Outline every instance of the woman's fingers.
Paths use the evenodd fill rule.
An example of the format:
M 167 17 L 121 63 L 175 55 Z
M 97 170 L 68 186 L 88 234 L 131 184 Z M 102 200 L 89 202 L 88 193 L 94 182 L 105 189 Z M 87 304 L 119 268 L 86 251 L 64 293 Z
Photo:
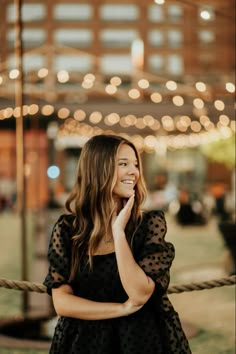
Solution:
M 128 200 L 123 209 L 125 209 L 131 211 L 134 204 L 134 199 L 135 195 L 133 194 Z
M 123 224 L 124 226 L 125 227 L 129 219 L 131 211 L 133 207 L 134 201 L 134 195 L 132 195 L 128 200 L 123 208 L 119 213 L 117 216 L 117 220 Z
M 112 220 L 112 224 L 113 228 L 118 229 L 124 230 L 130 217 L 131 211 L 133 207 L 134 203 L 134 195 L 132 195 L 128 200 L 124 202 L 125 204 L 124 206 L 118 214 L 115 212 L 113 213 Z

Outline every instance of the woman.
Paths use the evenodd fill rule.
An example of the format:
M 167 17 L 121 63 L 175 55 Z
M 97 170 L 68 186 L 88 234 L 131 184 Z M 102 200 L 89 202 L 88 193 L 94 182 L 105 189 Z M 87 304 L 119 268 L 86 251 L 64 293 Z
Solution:
M 60 216 L 53 229 L 48 255 L 50 265 L 48 274 L 44 283 L 52 297 L 55 310 L 59 318 L 55 331 L 50 352 L 54 354 L 148 354 L 191 353 L 177 314 L 166 296 L 166 292 L 169 282 L 169 269 L 174 257 L 174 249 L 172 244 L 165 241 L 166 225 L 163 212 L 159 211 L 141 212 L 141 206 L 147 194 L 143 176 L 140 157 L 135 147 L 130 141 L 118 136 L 101 135 L 92 137 L 83 147 L 79 161 L 77 177 L 74 187 L 66 202 L 67 213 Z

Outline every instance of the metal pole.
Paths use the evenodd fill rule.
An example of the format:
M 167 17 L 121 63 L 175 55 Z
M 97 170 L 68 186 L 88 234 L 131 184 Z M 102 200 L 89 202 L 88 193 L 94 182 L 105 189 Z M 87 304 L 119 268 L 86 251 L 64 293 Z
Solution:
M 17 210 L 20 216 L 21 250 L 21 279 L 28 281 L 27 262 L 27 238 L 26 229 L 25 196 L 26 198 L 25 187 L 24 160 L 25 159 L 24 152 L 24 133 L 23 110 L 23 84 L 22 61 L 22 22 L 21 18 L 22 0 L 15 0 L 16 14 L 16 18 L 15 27 L 16 35 L 15 52 L 17 67 L 19 73 L 17 78 L 15 88 L 15 104 L 20 110 L 20 116 L 16 118 L 16 171 L 17 193 Z M 22 309 L 24 316 L 27 312 L 28 308 L 28 291 L 22 291 Z

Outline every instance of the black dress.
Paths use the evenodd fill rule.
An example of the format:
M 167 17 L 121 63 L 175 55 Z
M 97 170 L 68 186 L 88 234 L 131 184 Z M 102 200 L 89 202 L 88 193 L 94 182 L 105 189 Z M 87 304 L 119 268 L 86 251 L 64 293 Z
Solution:
M 103 320 L 83 320 L 65 317 L 60 317 L 56 326 L 50 350 L 50 354 L 168 354 L 172 353 L 179 354 L 191 353 L 177 314 L 170 303 L 165 293 L 169 283 L 169 269 L 174 257 L 174 249 L 172 244 L 165 241 L 166 226 L 163 212 L 157 211 L 145 213 L 141 224 L 135 234 L 133 246 L 134 257 L 147 274 L 152 277 L 156 284 L 155 292 L 148 302 L 137 312 L 128 316 Z M 49 263 L 49 272 L 44 282 L 50 295 L 51 289 L 68 283 L 73 289 L 75 295 L 91 300 L 101 302 L 125 302 L 127 298 L 119 277 L 115 253 L 103 255 L 97 255 L 93 257 L 93 271 L 89 270 L 86 259 L 81 267 L 73 282 L 69 283 L 70 257 L 73 215 L 62 215 L 54 226 L 50 242 L 48 255 Z

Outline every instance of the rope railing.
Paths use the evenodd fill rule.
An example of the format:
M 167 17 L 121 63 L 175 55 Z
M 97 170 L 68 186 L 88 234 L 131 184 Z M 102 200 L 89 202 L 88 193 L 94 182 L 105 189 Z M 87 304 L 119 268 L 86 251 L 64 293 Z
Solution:
M 224 278 L 214 279 L 207 281 L 198 282 L 194 282 L 186 284 L 174 285 L 170 285 L 167 291 L 168 294 L 180 293 L 194 291 L 199 290 L 210 289 L 218 287 L 229 286 L 236 284 L 236 275 L 232 275 Z M 46 287 L 41 283 L 25 281 L 12 280 L 6 279 L 0 279 L 0 287 L 4 287 L 4 288 L 24 291 L 28 291 L 42 293 L 46 293 Z

